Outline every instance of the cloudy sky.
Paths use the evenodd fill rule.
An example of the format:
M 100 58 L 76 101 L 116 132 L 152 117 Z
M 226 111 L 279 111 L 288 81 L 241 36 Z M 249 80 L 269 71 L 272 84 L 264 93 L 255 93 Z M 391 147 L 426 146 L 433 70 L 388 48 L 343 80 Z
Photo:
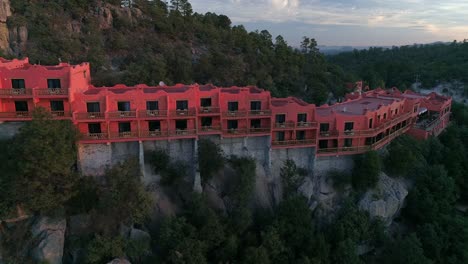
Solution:
M 320 45 L 343 45 L 358 46 L 381 45 L 401 45 L 417 43 L 428 43 L 438 41 L 447 41 L 468 39 L 468 0 L 190 0 L 194 10 L 199 13 L 212 12 L 229 16 L 234 24 L 243 24 L 248 30 L 267 29 L 275 36 L 280 34 L 292 45 L 298 45 L 303 35 L 316 38 Z

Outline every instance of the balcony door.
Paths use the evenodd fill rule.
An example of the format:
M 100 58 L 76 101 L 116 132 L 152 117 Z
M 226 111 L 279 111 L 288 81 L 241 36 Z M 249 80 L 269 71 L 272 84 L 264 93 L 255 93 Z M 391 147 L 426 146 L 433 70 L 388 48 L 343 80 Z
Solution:
M 102 133 L 101 130 L 101 124 L 99 123 L 89 123 L 88 126 L 88 133 L 93 134 L 97 134 Z
M 64 102 L 62 101 L 50 101 L 50 107 L 52 112 L 63 112 L 64 110 Z
M 120 122 L 119 125 L 119 133 L 126 133 L 131 132 L 131 123 L 129 122 Z
M 128 101 L 124 101 L 116 103 L 118 104 L 118 111 L 122 112 L 126 112 L 131 111 L 130 108 L 130 102 Z
M 48 87 L 50 89 L 59 89 L 63 88 L 61 86 L 61 80 L 59 79 L 47 79 Z
M 275 118 L 277 124 L 278 123 L 285 123 L 286 119 L 286 115 L 284 114 L 277 114 Z
M 90 113 L 97 113 L 101 112 L 100 107 L 100 103 L 98 102 L 88 102 L 87 105 L 87 112 Z
M 26 112 L 30 111 L 28 109 L 28 102 L 26 101 L 15 101 L 15 111 L 18 112 Z
M 154 111 L 159 110 L 159 105 L 158 101 L 147 101 L 146 104 L 146 110 L 150 111 Z
M 188 101 L 186 100 L 179 100 L 181 101 L 176 101 L 176 110 L 188 110 Z
M 251 107 L 251 111 L 260 111 L 261 109 L 261 101 L 251 101 L 250 105 Z
M 15 89 L 25 89 L 25 80 L 23 79 L 13 79 L 11 80 L 12 82 L 12 88 Z
M 237 111 L 238 111 L 238 102 L 228 102 L 228 111 L 232 112 Z

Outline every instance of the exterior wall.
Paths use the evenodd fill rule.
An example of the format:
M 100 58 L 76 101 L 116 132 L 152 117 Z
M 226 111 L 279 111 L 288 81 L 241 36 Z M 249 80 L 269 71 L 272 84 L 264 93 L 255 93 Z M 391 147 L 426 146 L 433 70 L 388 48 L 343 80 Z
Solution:
M 315 177 L 326 177 L 330 171 L 335 170 L 349 172 L 352 170 L 354 164 L 353 160 L 353 156 L 330 156 L 326 157 L 316 157 L 313 169 Z

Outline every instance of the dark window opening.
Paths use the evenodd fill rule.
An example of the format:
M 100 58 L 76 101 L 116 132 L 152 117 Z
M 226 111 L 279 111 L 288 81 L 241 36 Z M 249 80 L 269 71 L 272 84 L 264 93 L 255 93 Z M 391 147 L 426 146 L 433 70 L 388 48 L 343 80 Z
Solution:
M 176 109 L 179 110 L 188 110 L 188 100 L 179 100 L 181 101 L 176 101 Z
M 333 139 L 332 142 L 332 144 L 333 148 L 337 148 L 338 146 L 338 140 L 337 139 Z
M 402 126 L 405 127 L 406 127 L 407 123 L 406 119 L 405 121 L 402 122 Z
M 201 107 L 210 107 L 212 106 L 212 102 L 211 98 L 201 98 L 201 102 L 200 103 Z
M 395 109 L 395 115 L 398 115 L 398 109 Z
M 176 120 L 176 130 L 187 130 L 187 122 L 188 124 L 187 120 Z
M 120 122 L 119 125 L 119 133 L 122 133 L 131 132 L 131 123 L 129 122 Z
M 344 147 L 352 147 L 352 139 L 350 138 L 346 138 L 344 141 Z
M 365 139 L 365 145 L 369 146 L 373 144 L 373 138 L 371 137 L 369 137 Z
M 153 111 L 155 110 L 159 110 L 159 105 L 158 101 L 147 101 L 146 104 L 146 110 Z
M 415 114 L 417 112 L 418 108 L 416 105 L 413 110 Z
M 252 119 L 251 122 L 251 126 L 249 127 L 254 128 L 261 128 L 261 120 L 259 119 Z
M 285 139 L 285 132 L 283 131 L 279 132 L 276 132 L 276 140 L 279 141 L 284 141 Z
M 118 102 L 117 104 L 118 108 L 118 111 L 130 111 L 130 102 L 126 101 L 122 102 Z
M 25 89 L 25 80 L 23 79 L 13 79 L 11 80 L 12 82 L 12 88 L 15 89 Z
M 98 102 L 89 102 L 91 103 L 87 103 L 87 112 L 89 113 L 100 112 L 100 103 Z
M 101 130 L 101 124 L 99 123 L 89 123 L 88 126 L 88 131 L 90 134 L 101 133 L 102 133 Z
M 373 119 L 369 119 L 369 128 L 372 128 L 373 126 Z M 377 119 L 380 119 L 380 115 L 379 118 Z
M 297 122 L 307 122 L 307 114 L 305 113 L 301 113 L 297 115 Z
M 149 132 L 150 131 L 159 131 L 161 130 L 161 126 L 160 121 L 148 121 Z
M 383 118 L 385 121 L 387 119 L 387 115 L 388 114 L 384 113 Z
M 253 111 L 257 111 L 261 110 L 261 101 L 251 101 L 250 106 L 251 110 Z
M 383 139 L 384 137 L 384 133 L 379 133 L 376 138 L 376 141 L 379 141 Z
M 238 111 L 238 102 L 228 102 L 228 111 Z
M 238 129 L 238 121 L 236 120 L 228 120 L 228 129 Z
M 50 101 L 51 112 L 52 111 L 64 111 L 64 102 L 62 101 Z
M 18 112 L 28 112 L 28 105 L 27 101 L 15 101 L 15 110 Z
M 61 80 L 59 79 L 47 79 L 48 84 L 48 88 L 51 89 L 57 89 L 61 88 Z
M 286 115 L 284 114 L 277 114 L 275 118 L 277 124 L 278 123 L 285 123 L 286 119 Z
M 353 130 L 354 126 L 354 122 L 345 122 L 345 131 L 349 131 Z
M 201 120 L 202 127 L 211 127 L 212 125 L 212 118 L 210 117 L 202 117 Z
M 297 131 L 296 134 L 296 139 L 299 140 L 305 140 L 305 131 Z
M 320 149 L 324 149 L 328 148 L 328 140 L 320 140 L 319 143 L 319 147 Z
M 329 130 L 329 123 L 320 123 L 320 132 L 328 132 Z

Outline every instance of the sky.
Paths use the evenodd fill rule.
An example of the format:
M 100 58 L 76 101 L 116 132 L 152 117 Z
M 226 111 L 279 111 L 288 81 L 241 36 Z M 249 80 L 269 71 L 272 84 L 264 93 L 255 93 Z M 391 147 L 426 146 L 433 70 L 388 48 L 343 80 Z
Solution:
M 190 0 L 195 12 L 202 13 L 211 12 L 227 15 L 235 25 L 243 24 L 249 31 L 267 29 L 273 36 L 282 35 L 290 45 L 298 46 L 303 36 L 307 36 L 316 39 L 319 45 L 338 46 L 379 46 L 408 45 L 416 43 L 429 43 L 439 41 L 448 41 L 468 39 L 468 0 Z

